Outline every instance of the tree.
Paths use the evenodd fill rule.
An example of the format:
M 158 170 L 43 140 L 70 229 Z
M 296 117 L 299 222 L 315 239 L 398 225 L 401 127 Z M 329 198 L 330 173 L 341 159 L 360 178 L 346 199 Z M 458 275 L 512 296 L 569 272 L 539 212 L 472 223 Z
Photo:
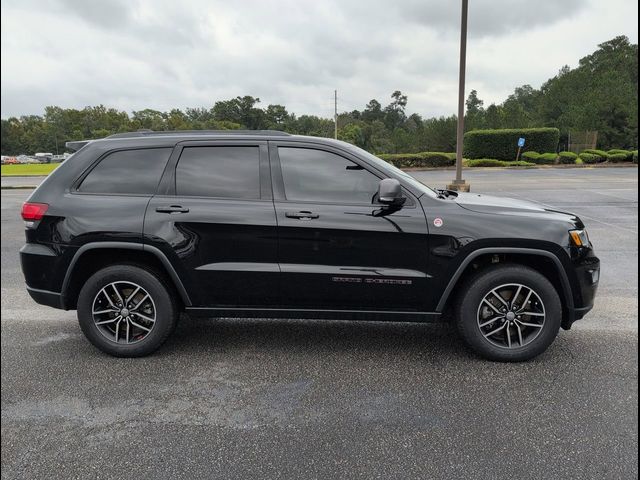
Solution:
M 407 102 L 407 96 L 402 94 L 401 91 L 396 90 L 391 94 L 392 101 L 384 110 L 384 123 L 387 129 L 391 131 L 398 127 L 406 120 L 405 109 Z
M 478 97 L 476 90 L 471 90 L 466 101 L 466 107 L 465 130 L 472 130 L 482 128 L 483 122 L 484 110 L 483 106 L 484 102 Z
M 490 129 L 498 129 L 503 127 L 502 116 L 502 108 L 492 103 L 486 110 L 485 121 L 486 127 Z
M 269 105 L 266 110 L 265 115 L 265 119 L 267 128 L 280 130 L 283 129 L 285 124 L 290 117 L 290 116 L 285 107 L 281 105 Z
M 381 104 L 376 100 L 372 98 L 365 107 L 361 115 L 362 120 L 366 122 L 382 121 L 384 118 L 384 114 Z

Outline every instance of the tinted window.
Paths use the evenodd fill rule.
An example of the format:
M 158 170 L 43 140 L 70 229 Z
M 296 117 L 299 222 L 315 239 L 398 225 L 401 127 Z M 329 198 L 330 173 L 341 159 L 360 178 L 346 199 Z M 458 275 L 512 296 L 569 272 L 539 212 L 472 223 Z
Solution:
M 97 166 L 92 170 L 82 182 L 78 190 L 83 192 L 98 193 L 137 194 L 154 194 L 172 149 L 168 148 L 157 148 L 153 149 L 144 149 L 113 152 L 101 160 Z
M 187 147 L 183 149 L 176 171 L 176 194 L 186 196 L 199 196 L 255 199 L 260 197 L 259 154 L 259 148 L 250 146 L 222 146 L 218 147 Z
M 377 193 L 379 178 L 356 164 L 338 155 L 320 150 L 297 148 L 282 147 L 278 149 L 281 165 L 286 198 L 293 201 L 311 201 L 335 203 L 372 203 L 373 197 Z

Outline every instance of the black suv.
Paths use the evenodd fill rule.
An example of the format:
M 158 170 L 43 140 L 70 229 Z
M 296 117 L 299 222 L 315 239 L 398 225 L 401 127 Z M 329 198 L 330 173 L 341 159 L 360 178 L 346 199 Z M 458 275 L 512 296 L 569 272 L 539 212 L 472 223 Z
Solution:
M 523 201 L 428 188 L 404 172 L 353 145 L 331 139 L 297 136 L 274 131 L 202 131 L 194 132 L 141 132 L 113 135 L 105 139 L 67 144 L 78 150 L 34 191 L 21 210 L 26 227 L 26 243 L 19 253 L 28 291 L 35 302 L 66 310 L 77 309 L 80 326 L 89 340 L 102 350 L 116 356 L 141 356 L 155 351 L 173 331 L 180 312 L 207 317 L 274 317 L 414 321 L 436 321 L 451 317 L 464 341 L 485 358 L 506 361 L 526 360 L 546 350 L 562 325 L 566 330 L 592 308 L 599 277 L 599 264 L 581 220 L 575 216 Z

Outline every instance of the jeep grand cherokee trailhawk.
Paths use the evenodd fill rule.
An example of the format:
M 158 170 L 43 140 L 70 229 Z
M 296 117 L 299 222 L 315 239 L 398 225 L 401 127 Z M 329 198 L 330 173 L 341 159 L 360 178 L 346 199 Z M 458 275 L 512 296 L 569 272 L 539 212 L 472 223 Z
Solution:
M 77 309 L 80 326 L 89 340 L 101 350 L 117 356 L 143 356 L 156 350 L 174 330 L 179 313 L 210 317 L 272 317 L 412 321 L 434 321 L 451 318 L 465 343 L 487 359 L 518 362 L 538 355 L 552 343 L 560 327 L 567 329 L 592 308 L 599 277 L 599 263 L 580 218 L 524 201 L 428 188 L 401 170 L 350 144 L 329 139 L 289 135 L 278 131 L 225 131 L 143 132 L 117 134 L 100 140 L 68 143 L 76 151 L 36 189 L 21 209 L 26 228 L 26 243 L 19 253 L 28 291 L 35 302 L 67 310 Z

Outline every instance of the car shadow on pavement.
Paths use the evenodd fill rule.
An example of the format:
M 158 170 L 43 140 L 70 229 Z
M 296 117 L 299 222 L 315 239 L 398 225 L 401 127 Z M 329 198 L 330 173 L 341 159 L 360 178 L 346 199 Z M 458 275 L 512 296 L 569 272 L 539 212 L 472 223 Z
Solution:
M 296 353 L 308 353 L 312 350 L 315 354 L 345 352 L 371 353 L 378 352 L 401 352 L 406 356 L 416 355 L 424 356 L 426 352 L 445 357 L 450 355 L 468 358 L 479 358 L 467 350 L 459 339 L 453 326 L 447 323 L 425 323 L 323 320 L 269 319 L 240 319 L 234 318 L 206 319 L 183 316 L 176 330 L 162 349 L 162 353 L 183 350 L 199 350 L 222 351 L 239 350 Z

